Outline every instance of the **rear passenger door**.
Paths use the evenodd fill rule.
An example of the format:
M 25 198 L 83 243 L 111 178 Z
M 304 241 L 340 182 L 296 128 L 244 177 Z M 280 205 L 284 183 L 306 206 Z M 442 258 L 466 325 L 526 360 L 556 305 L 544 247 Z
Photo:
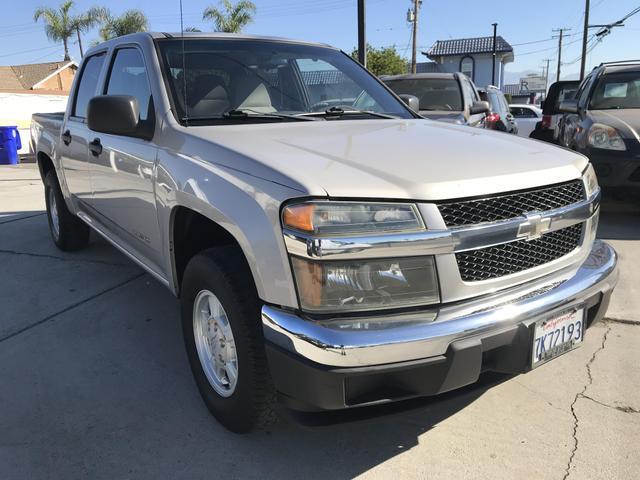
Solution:
M 88 138 L 90 133 L 86 123 L 86 112 L 89 101 L 96 93 L 106 56 L 105 51 L 91 56 L 84 61 L 66 121 L 63 126 L 59 145 L 64 178 L 70 193 L 74 198 L 86 203 L 91 200 L 91 183 L 88 156 Z
M 93 193 L 92 206 L 99 215 L 100 221 L 109 228 L 109 235 L 115 235 L 121 243 L 128 245 L 149 266 L 161 264 L 161 243 L 156 208 L 154 184 L 157 148 L 153 142 L 138 138 L 101 133 L 91 132 L 90 143 L 101 146 L 101 152 L 96 154 L 95 148 L 90 156 Z M 134 45 L 116 48 L 112 55 L 102 94 L 111 95 L 131 95 L 138 100 L 140 121 L 152 131 L 155 127 L 155 114 L 147 70 L 142 51 Z

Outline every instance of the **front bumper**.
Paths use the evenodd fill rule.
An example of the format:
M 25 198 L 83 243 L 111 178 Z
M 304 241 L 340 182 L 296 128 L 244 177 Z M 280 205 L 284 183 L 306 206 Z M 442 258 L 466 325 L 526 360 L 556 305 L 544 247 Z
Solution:
M 640 192 L 640 152 L 625 151 L 621 152 L 596 149 L 588 149 L 585 153 L 588 157 L 593 165 L 597 175 L 600 186 L 604 189 L 608 189 L 613 188 L 626 190 Z
M 587 259 L 570 279 L 563 281 L 545 278 L 482 298 L 444 306 L 423 312 L 352 319 L 339 319 L 322 322 L 304 318 L 292 312 L 265 305 L 262 310 L 262 319 L 268 362 L 275 386 L 286 405 L 303 410 L 326 410 L 373 404 L 445 392 L 475 382 L 483 370 L 518 373 L 528 371 L 531 346 L 531 327 L 539 318 L 577 306 L 587 307 L 587 327 L 602 317 L 606 311 L 610 296 L 618 277 L 616 253 L 607 243 L 596 241 Z

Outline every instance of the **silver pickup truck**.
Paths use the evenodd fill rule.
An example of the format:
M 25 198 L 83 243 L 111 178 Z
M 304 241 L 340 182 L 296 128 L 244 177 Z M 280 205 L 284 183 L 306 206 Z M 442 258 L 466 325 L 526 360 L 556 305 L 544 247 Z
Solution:
M 585 156 L 542 143 L 467 127 L 436 123 L 419 117 L 385 86 L 343 52 L 329 46 L 271 38 L 199 33 L 181 36 L 149 32 L 118 38 L 92 48 L 83 59 L 64 115 L 34 115 L 31 138 L 44 185 L 52 240 L 63 251 L 86 247 L 93 229 L 180 297 L 184 341 L 195 380 L 207 407 L 224 426 L 241 433 L 272 419 L 276 400 L 293 409 L 309 411 L 344 409 L 436 394 L 476 382 L 483 371 L 524 373 L 582 344 L 588 328 L 604 315 L 618 276 L 613 248 L 595 239 L 601 189 Z

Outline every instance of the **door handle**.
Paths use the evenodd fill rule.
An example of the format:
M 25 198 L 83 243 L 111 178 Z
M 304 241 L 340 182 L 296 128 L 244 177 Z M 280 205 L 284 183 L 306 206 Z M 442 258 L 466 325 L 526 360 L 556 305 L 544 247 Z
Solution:
M 70 130 L 67 129 L 61 136 L 61 138 L 63 142 L 65 145 L 69 145 L 71 143 L 72 139 L 71 133 Z
M 101 142 L 99 138 L 95 138 L 92 142 L 89 143 L 89 149 L 93 155 L 97 157 L 98 156 L 102 153 L 103 147 L 102 148 Z

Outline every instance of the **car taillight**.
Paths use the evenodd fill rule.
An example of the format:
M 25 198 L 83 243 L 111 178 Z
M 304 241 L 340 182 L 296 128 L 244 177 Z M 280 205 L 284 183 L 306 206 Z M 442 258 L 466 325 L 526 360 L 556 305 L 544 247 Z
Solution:
M 547 128 L 547 129 L 551 128 L 552 120 L 552 115 L 543 115 L 541 125 L 542 128 Z
M 496 113 L 491 113 L 486 116 L 485 121 L 487 128 L 493 129 L 500 120 L 500 115 Z

